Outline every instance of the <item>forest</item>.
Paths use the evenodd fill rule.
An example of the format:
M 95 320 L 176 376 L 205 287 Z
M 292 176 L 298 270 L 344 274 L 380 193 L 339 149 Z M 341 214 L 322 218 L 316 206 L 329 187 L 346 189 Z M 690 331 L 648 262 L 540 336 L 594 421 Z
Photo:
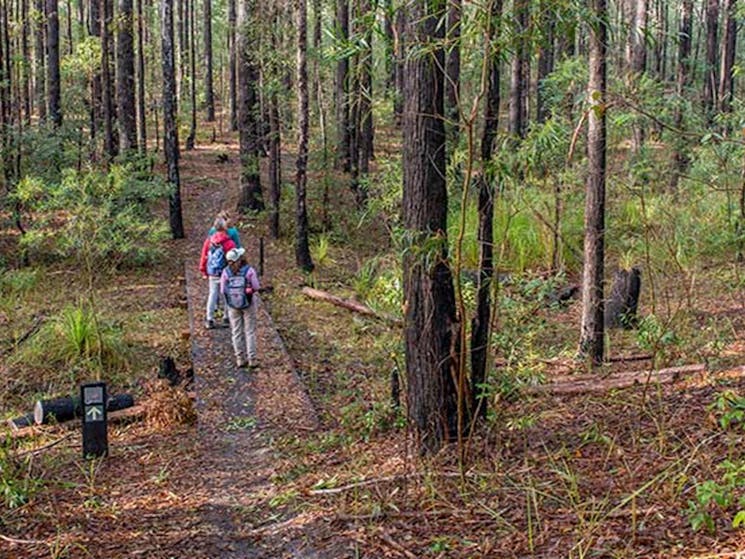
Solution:
M 0 432 L 0 558 L 194 557 L 215 558 L 745 558 L 745 108 L 741 70 L 745 49 L 738 41 L 745 15 L 737 0 L 159 0 L 0 0 Z M 200 247 L 222 211 L 236 229 L 262 285 L 255 300 L 258 366 L 236 368 L 230 331 L 203 319 L 209 286 L 199 269 Z M 101 457 L 86 453 L 81 384 L 106 382 L 107 451 Z

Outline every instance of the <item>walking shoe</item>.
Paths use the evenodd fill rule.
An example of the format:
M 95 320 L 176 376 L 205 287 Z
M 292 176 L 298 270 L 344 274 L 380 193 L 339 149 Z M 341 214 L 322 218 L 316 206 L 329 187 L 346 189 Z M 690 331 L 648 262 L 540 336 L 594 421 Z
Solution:
M 214 329 L 215 327 L 215 323 L 213 319 L 209 319 L 205 321 L 205 328 L 208 329 Z
M 230 325 L 229 317 L 227 315 L 222 318 L 222 323 L 223 327 L 229 327 Z
M 258 361 L 254 358 L 250 358 L 248 361 L 248 368 L 253 369 L 257 368 L 258 366 Z
M 237 361 L 237 367 L 240 369 L 245 369 L 250 364 L 245 361 L 239 361 L 241 360 Z

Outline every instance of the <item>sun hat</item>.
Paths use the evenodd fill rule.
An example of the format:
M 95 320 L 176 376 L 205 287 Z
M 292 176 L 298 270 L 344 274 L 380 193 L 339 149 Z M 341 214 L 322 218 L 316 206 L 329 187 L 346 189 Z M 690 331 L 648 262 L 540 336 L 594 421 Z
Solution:
M 227 262 L 235 262 L 239 260 L 245 253 L 245 248 L 234 248 L 229 250 L 226 256 Z

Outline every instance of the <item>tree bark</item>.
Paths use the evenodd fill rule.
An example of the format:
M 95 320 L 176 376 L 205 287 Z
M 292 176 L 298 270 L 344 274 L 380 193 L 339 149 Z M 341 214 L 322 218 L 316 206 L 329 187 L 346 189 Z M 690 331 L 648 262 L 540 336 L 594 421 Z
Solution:
M 21 54 L 25 63 L 22 67 L 22 79 L 24 123 L 27 125 L 31 123 L 32 111 L 31 73 L 31 62 L 32 58 L 29 48 L 29 16 L 28 9 L 29 5 L 28 0 L 21 0 L 21 13 L 20 15 L 22 28 L 21 31 Z
M 195 6 L 196 0 L 187 0 L 185 11 L 186 23 L 185 28 L 187 49 L 186 58 L 189 69 L 190 129 L 185 144 L 185 150 L 191 150 L 195 147 L 197 122 L 196 115 L 196 48 L 195 39 L 196 35 L 195 24 Z
M 253 0 L 239 0 L 237 6 L 237 29 L 236 46 L 238 58 L 238 111 L 240 154 L 241 164 L 238 208 L 238 212 L 264 210 L 264 204 L 260 178 L 259 153 L 260 142 L 259 109 L 257 90 L 259 79 L 259 69 L 254 55 L 258 49 L 256 24 L 252 17 L 255 7 Z
M 724 33 L 722 39 L 722 48 L 720 78 L 718 95 L 719 103 L 719 109 L 721 113 L 727 113 L 731 112 L 734 92 L 734 74 L 733 76 L 735 58 L 737 21 L 736 14 L 736 0 L 724 0 Z
M 228 0 L 228 39 L 229 61 L 229 92 L 230 130 L 234 131 L 238 130 L 237 74 L 236 30 L 236 0 Z
M 396 124 L 400 126 L 403 120 L 404 88 L 404 69 L 406 17 L 405 6 L 399 6 L 396 11 L 394 27 L 395 33 L 394 55 L 395 57 L 395 86 L 394 109 L 394 116 Z
M 716 100 L 718 77 L 717 79 L 718 41 L 719 0 L 707 0 L 706 7 L 706 63 L 704 77 L 704 90 L 703 95 L 704 109 L 708 124 L 711 124 L 717 104 L 717 98 Z
M 102 58 L 101 69 L 103 123 L 104 127 L 104 151 L 108 160 L 113 159 L 117 154 L 117 144 L 114 133 L 114 104 L 110 66 L 110 46 L 109 31 L 111 27 L 111 15 L 110 0 L 101 0 L 102 13 L 101 16 L 101 54 Z
M 59 30 L 58 7 L 57 0 L 46 0 L 47 42 L 47 65 L 48 73 L 47 77 L 48 87 L 48 98 L 47 102 L 50 120 L 55 128 L 59 128 L 62 123 L 60 74 L 59 39 Z
M 117 32 L 117 94 L 119 107 L 118 120 L 120 131 L 119 135 L 120 145 L 120 153 L 127 155 L 137 150 L 137 129 L 135 103 L 135 76 L 133 30 L 133 7 L 132 0 L 118 0 Z
M 296 225 L 295 254 L 297 266 L 308 273 L 314 269 L 309 247 L 309 231 L 306 198 L 309 128 L 309 101 L 307 59 L 307 13 L 306 0 L 297 0 L 297 90 L 298 112 L 298 145 L 296 165 Z
M 140 153 L 144 155 L 147 151 L 146 99 L 145 80 L 144 28 L 143 21 L 143 4 L 144 0 L 137 0 L 137 24 L 138 28 L 137 39 L 138 43 L 137 54 L 137 121 L 138 143 Z
M 683 106 L 690 79 L 691 64 L 692 26 L 693 0 L 682 0 L 678 44 L 678 66 L 676 84 L 677 97 L 674 115 L 674 125 L 677 130 L 682 132 L 683 126 Z M 677 191 L 679 179 L 684 174 L 688 164 L 688 157 L 685 151 L 685 141 L 679 134 L 675 141 L 674 156 L 674 170 L 671 176 L 670 189 L 673 193 Z
M 632 26 L 629 44 L 630 51 L 629 56 L 629 71 L 628 75 L 632 85 L 637 85 L 642 75 L 646 70 L 646 61 L 647 57 L 645 39 L 646 41 L 647 19 L 647 0 L 635 0 L 632 12 Z M 641 122 L 637 119 L 632 128 L 632 152 L 637 153 L 642 147 L 644 143 L 645 133 L 644 128 Z
M 348 56 L 342 56 L 337 62 L 335 88 L 336 116 L 337 124 L 337 145 L 336 166 L 346 172 L 351 172 L 351 145 L 349 89 L 349 80 L 350 62 Z M 337 0 L 336 9 L 336 15 L 337 35 L 340 41 L 347 41 L 349 37 L 349 0 Z
M 603 286 L 604 274 L 605 193 L 606 159 L 606 79 L 607 17 L 606 0 L 591 0 L 591 9 L 594 25 L 590 27 L 590 40 L 588 97 L 590 101 L 587 134 L 588 173 L 586 181 L 586 191 L 584 229 L 584 258 L 582 282 L 582 317 L 579 350 L 580 355 L 589 357 L 593 365 L 599 365 L 604 360 L 604 290 Z
M 422 453 L 435 452 L 455 433 L 457 422 L 457 403 L 453 354 L 454 333 L 457 329 L 452 274 L 448 264 L 447 233 L 448 200 L 445 177 L 445 145 L 443 85 L 444 75 L 443 29 L 440 23 L 446 5 L 441 0 L 416 0 L 409 3 L 407 42 L 409 47 L 404 70 L 405 82 L 403 162 L 403 223 L 413 247 L 405 252 L 403 260 L 408 415 L 416 434 L 418 450 Z
M 460 117 L 459 113 L 461 56 L 460 50 L 461 42 L 461 22 L 462 0 L 448 0 L 446 39 L 447 45 L 445 76 L 445 107 L 447 142 L 448 155 L 458 146 L 460 133 Z
M 174 239 L 183 238 L 184 234 L 180 190 L 178 130 L 176 120 L 177 107 L 174 45 L 173 0 L 161 0 L 161 35 L 162 49 L 163 91 L 164 147 L 167 169 L 167 179 L 173 189 L 169 199 L 169 218 L 171 233 Z
M 34 79 L 35 97 L 38 116 L 41 122 L 45 122 L 47 114 L 46 81 L 46 40 L 45 36 L 46 18 L 45 0 L 36 0 L 35 7 L 37 14 L 37 18 L 35 22 L 35 50 Z
M 515 51 L 512 63 L 510 82 L 509 127 L 509 132 L 514 138 L 524 139 L 527 129 L 527 96 L 529 84 L 529 55 L 528 44 L 529 4 L 528 0 L 514 0 L 513 11 L 516 26 L 515 33 Z
M 542 31 L 538 52 L 537 72 L 535 98 L 536 100 L 536 120 L 540 123 L 544 123 L 549 116 L 549 110 L 545 102 L 543 87 L 543 83 L 546 77 L 553 72 L 554 64 L 554 50 L 555 34 L 554 29 L 555 23 L 554 12 L 548 3 L 544 0 L 541 4 L 541 8 L 540 23 Z
M 213 75 L 212 31 L 212 4 L 211 0 L 204 0 L 204 45 L 205 73 L 204 77 L 205 83 L 205 94 L 206 116 L 207 122 L 213 122 L 215 118 Z
M 502 14 L 502 0 L 492 0 L 490 6 L 490 17 L 487 31 L 486 54 L 489 58 L 488 79 L 484 108 L 484 126 L 481 145 L 482 176 L 479 183 L 478 209 L 479 221 L 477 238 L 479 246 L 479 269 L 476 300 L 476 310 L 471 323 L 471 406 L 475 414 L 482 418 L 486 418 L 487 404 L 483 386 L 486 380 L 487 361 L 489 354 L 489 341 L 491 310 L 491 290 L 494 274 L 493 251 L 493 224 L 495 191 L 493 166 L 491 161 L 494 151 L 494 143 L 498 133 L 498 128 L 500 97 L 500 54 L 497 44 L 499 29 L 495 27 Z

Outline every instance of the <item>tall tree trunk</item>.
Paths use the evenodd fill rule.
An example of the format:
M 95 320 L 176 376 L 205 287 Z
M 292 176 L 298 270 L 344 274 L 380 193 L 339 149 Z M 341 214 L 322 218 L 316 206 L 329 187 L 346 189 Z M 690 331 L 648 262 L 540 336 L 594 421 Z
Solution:
M 448 200 L 445 177 L 445 143 L 443 86 L 444 74 L 443 29 L 440 24 L 446 4 L 439 0 L 414 0 L 408 4 L 407 42 L 410 48 L 406 57 L 403 158 L 403 224 L 415 249 L 406 251 L 403 259 L 405 324 L 405 340 L 408 413 L 416 435 L 420 453 L 436 452 L 454 432 L 457 424 L 457 407 L 454 364 L 451 352 L 457 328 L 452 274 L 448 264 L 447 241 L 447 220 Z M 426 252 L 415 248 L 430 247 Z
M 395 61 L 395 86 L 394 109 L 394 117 L 397 125 L 401 125 L 403 120 L 404 90 L 404 67 L 405 45 L 406 17 L 406 13 L 405 6 L 401 5 L 396 10 L 394 27 L 395 35 L 394 51 Z
M 298 267 L 305 271 L 312 271 L 314 267 L 309 248 L 309 230 L 306 197 L 309 130 L 309 101 L 307 59 L 307 13 L 306 0 L 297 0 L 296 8 L 297 14 L 297 83 L 298 117 L 298 143 L 295 186 L 296 192 L 296 226 L 295 251 L 296 263 Z
M 238 128 L 237 75 L 236 29 L 236 0 L 228 0 L 228 39 L 229 61 L 229 108 L 230 130 L 235 132 Z
M 102 76 L 100 68 L 93 71 L 93 73 L 90 77 L 90 121 L 91 139 L 95 139 L 102 126 L 102 117 L 103 113 L 102 102 Z M 101 0 L 90 0 L 90 4 L 88 18 L 88 34 L 93 37 L 98 37 L 100 42 L 102 26 Z
M 207 122 L 214 122 L 215 118 L 213 75 L 212 31 L 212 4 L 211 0 L 204 0 L 204 45 L 205 73 L 204 77 L 205 83 L 205 91 L 206 117 Z
M 163 83 L 164 147 L 167 169 L 167 179 L 173 189 L 169 201 L 169 218 L 171 233 L 174 239 L 184 238 L 184 232 L 180 191 L 179 161 L 178 129 L 176 120 L 177 108 L 174 43 L 173 0 L 161 0 L 161 28 Z
M 67 54 L 72 55 L 74 51 L 73 37 L 72 28 L 72 4 L 70 0 L 66 0 L 66 21 L 67 43 Z
M 47 65 L 48 73 L 47 77 L 48 87 L 48 107 L 50 120 L 55 128 L 61 126 L 62 120 L 60 74 L 59 39 L 59 30 L 58 7 L 57 0 L 46 0 L 47 40 Z
M 46 80 L 46 46 L 45 30 L 46 26 L 45 7 L 45 0 L 36 0 L 35 7 L 37 13 L 37 17 L 35 21 L 35 36 L 34 79 L 35 97 L 39 120 L 42 122 L 46 120 L 47 113 Z
M 628 76 L 632 85 L 637 85 L 642 75 L 646 70 L 646 58 L 647 6 L 647 0 L 636 0 L 632 7 L 632 22 L 629 45 L 630 50 L 629 57 L 629 69 Z M 637 120 L 632 127 L 632 152 L 636 153 L 641 149 L 644 143 L 644 128 L 641 122 Z
M 270 132 L 269 147 L 269 170 L 270 192 L 271 204 L 269 220 L 270 226 L 270 233 L 273 239 L 278 239 L 280 234 L 280 212 L 281 190 L 281 134 L 279 108 L 279 102 L 276 93 L 273 93 L 270 98 L 269 119 Z
M 254 30 L 256 23 L 253 19 L 255 8 L 254 0 L 238 0 L 237 9 L 237 27 L 236 46 L 238 57 L 238 116 L 241 168 L 238 207 L 239 212 L 264 210 L 264 205 L 260 179 L 259 150 L 261 138 L 259 123 L 259 107 L 257 90 L 259 81 L 259 70 L 255 55 L 258 50 L 256 43 L 257 35 Z
M 734 65 L 736 49 L 736 32 L 737 28 L 736 7 L 736 0 L 724 0 L 724 33 L 722 39 L 722 47 L 720 79 L 718 95 L 720 112 L 725 113 L 731 112 L 734 89 Z
M 23 74 L 22 79 L 24 121 L 27 125 L 31 123 L 32 110 L 31 73 L 31 61 L 32 59 L 29 48 L 29 0 L 21 0 L 21 23 L 22 27 L 21 34 L 21 52 L 24 62 L 22 69 Z
M 555 21 L 555 14 L 546 0 L 542 0 L 540 10 L 539 20 L 542 31 L 538 52 L 537 71 L 535 99 L 536 99 L 536 120 L 540 123 L 544 123 L 549 116 L 549 110 L 545 102 L 545 98 L 543 88 L 543 83 L 546 77 L 553 72 L 554 62 L 554 47 L 555 35 L 554 31 Z
M 527 129 L 527 95 L 529 84 L 529 53 L 528 44 L 529 4 L 528 0 L 514 0 L 513 10 L 516 28 L 515 33 L 515 50 L 512 65 L 510 85 L 509 122 L 509 132 L 514 138 L 524 139 Z
M 606 54 L 608 32 L 606 0 L 591 0 L 591 15 L 595 24 L 590 27 L 590 38 L 588 99 L 591 105 L 588 114 L 587 142 L 588 168 L 586 187 L 584 230 L 584 257 L 582 283 L 582 316 L 579 355 L 587 356 L 595 366 L 604 360 L 604 263 L 606 140 L 606 81 L 607 77 Z
M 458 145 L 460 133 L 460 117 L 459 113 L 461 56 L 460 48 L 461 44 L 461 22 L 462 0 L 448 0 L 446 39 L 448 47 L 446 55 L 445 80 L 445 107 L 447 142 L 447 153 L 450 154 Z
M 102 61 L 101 65 L 102 87 L 102 100 L 104 135 L 104 152 L 109 160 L 113 159 L 117 154 L 117 145 L 114 134 L 114 105 L 110 65 L 110 47 L 109 32 L 111 25 L 111 19 L 110 0 L 101 0 L 102 13 L 101 26 L 101 45 Z
M 383 27 L 385 67 L 385 93 L 386 97 L 392 97 L 395 93 L 395 88 L 396 74 L 395 67 L 396 63 L 395 44 L 395 36 L 394 23 L 398 6 L 395 5 L 394 0 L 384 0 L 384 23 Z
M 708 123 L 711 123 L 717 103 L 716 97 L 718 80 L 717 76 L 718 48 L 718 31 L 719 9 L 719 0 L 707 0 L 706 5 L 706 61 L 704 77 L 704 91 L 703 95 L 704 109 Z
M 145 76 L 144 28 L 143 21 L 143 4 L 144 0 L 137 0 L 137 24 L 138 28 L 137 39 L 138 43 L 137 54 L 137 121 L 138 143 L 140 153 L 144 155 L 147 151 L 146 101 Z
M 137 150 L 137 129 L 135 103 L 135 77 L 133 31 L 133 7 L 132 0 L 118 0 L 117 33 L 117 94 L 119 109 L 118 117 L 119 131 L 120 153 L 126 155 Z
M 487 400 L 483 386 L 486 380 L 487 361 L 489 353 L 489 341 L 491 309 L 491 290 L 494 274 L 493 251 L 493 224 L 495 188 L 494 184 L 495 176 L 491 160 L 494 152 L 494 145 L 498 132 L 500 96 L 500 54 L 497 41 L 499 29 L 496 24 L 502 17 L 502 0 L 491 0 L 489 21 L 487 30 L 486 53 L 489 58 L 488 75 L 488 83 L 484 106 L 484 126 L 481 145 L 482 176 L 479 183 L 478 216 L 479 272 L 476 299 L 476 309 L 471 325 L 471 382 L 472 408 L 479 417 L 486 418 Z
M 186 27 L 187 34 L 186 41 L 188 50 L 187 57 L 189 68 L 190 119 L 190 128 L 188 136 L 185 143 L 185 148 L 189 150 L 193 149 L 195 144 L 197 123 L 196 116 L 197 107 L 196 96 L 196 48 L 195 39 L 196 35 L 195 24 L 195 8 L 196 0 L 191 0 L 187 2 L 186 11 L 186 21 L 188 24 Z
M 337 167 L 347 172 L 351 171 L 351 144 L 349 91 L 350 73 L 350 64 L 349 57 L 345 55 L 339 58 L 337 62 L 335 88 L 336 115 L 337 125 L 337 148 L 336 161 Z M 336 14 L 337 36 L 340 41 L 347 41 L 349 37 L 349 0 L 337 0 L 337 10 Z
M 687 88 L 690 80 L 691 63 L 692 25 L 693 0 L 682 0 L 678 41 L 678 67 L 676 83 L 676 90 L 677 96 L 674 117 L 674 125 L 677 130 L 682 132 L 683 124 L 683 106 Z M 688 158 L 685 152 L 685 139 L 680 137 L 675 140 L 675 151 L 674 155 L 675 167 L 671 177 L 670 190 L 676 193 L 679 180 L 686 170 L 688 163 Z

